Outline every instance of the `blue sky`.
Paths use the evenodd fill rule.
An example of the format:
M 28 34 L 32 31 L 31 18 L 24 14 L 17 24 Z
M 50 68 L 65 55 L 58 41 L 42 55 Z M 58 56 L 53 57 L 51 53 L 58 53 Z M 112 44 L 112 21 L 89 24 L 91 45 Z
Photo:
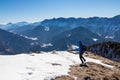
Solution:
M 120 14 L 120 0 L 0 0 L 0 24 L 4 24 L 9 22 L 13 22 L 14 23 L 22 21 L 33 22 L 41 21 L 45 19 L 49 19 L 55 17 L 55 18 L 60 17 L 85 17 L 83 18 L 96 16 L 101 17 L 112 17 Z

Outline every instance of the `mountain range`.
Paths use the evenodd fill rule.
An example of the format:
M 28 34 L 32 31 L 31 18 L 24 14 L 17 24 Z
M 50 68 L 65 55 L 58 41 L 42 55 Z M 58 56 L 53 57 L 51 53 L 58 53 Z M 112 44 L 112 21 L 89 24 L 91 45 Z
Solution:
M 48 26 L 46 27 L 50 26 L 49 27 L 53 26 L 60 27 L 66 27 L 66 26 L 70 28 L 71 29 L 82 26 L 83 27 L 87 28 L 88 29 L 102 37 L 109 40 L 110 39 L 116 41 L 120 42 L 118 41 L 120 41 L 120 36 L 119 38 L 120 32 L 120 15 L 110 18 L 103 17 L 102 19 L 102 17 L 98 17 L 84 18 L 59 18 L 55 19 L 45 20 L 42 22 L 41 23 L 42 26 Z
M 96 43 L 106 42 L 107 41 L 120 42 L 120 15 L 118 15 L 111 18 L 103 17 L 99 17 L 81 18 L 76 18 L 72 17 L 68 18 L 64 18 L 60 17 L 61 18 L 45 19 L 44 21 L 33 23 L 22 22 L 13 24 L 14 23 L 10 23 L 6 25 L 0 25 L 0 29 L 1 28 L 9 32 L 11 33 L 9 34 L 13 34 L 13 33 L 20 36 L 20 37 L 25 38 L 29 40 L 32 39 L 36 39 L 34 40 L 30 40 L 36 44 L 36 47 L 35 45 L 28 49 L 35 51 L 34 50 L 44 51 L 55 50 L 66 50 L 70 48 L 71 46 L 76 45 L 77 47 L 77 41 L 80 40 L 81 40 L 84 45 L 88 46 L 92 45 Z M 43 45 L 47 45 L 45 46 L 43 48 Z M 3 35 L 5 34 L 0 34 Z M 13 40 L 14 42 L 14 39 Z
M 3 55 L 10 54 L 15 54 L 20 53 L 29 52 L 29 49 L 34 45 L 31 45 L 35 42 L 29 39 L 27 39 L 17 34 L 14 34 L 0 29 L 0 35 L 1 33 L 0 38 L 0 54 L 5 54 Z

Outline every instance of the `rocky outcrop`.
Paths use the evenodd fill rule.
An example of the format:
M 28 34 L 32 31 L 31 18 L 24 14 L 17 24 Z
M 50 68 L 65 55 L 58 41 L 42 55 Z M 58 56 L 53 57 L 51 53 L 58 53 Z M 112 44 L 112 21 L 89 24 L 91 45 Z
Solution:
M 91 46 L 88 47 L 88 50 L 93 52 L 101 56 L 108 58 L 112 60 L 120 61 L 120 43 L 116 42 L 102 42 L 104 43 L 95 44 Z

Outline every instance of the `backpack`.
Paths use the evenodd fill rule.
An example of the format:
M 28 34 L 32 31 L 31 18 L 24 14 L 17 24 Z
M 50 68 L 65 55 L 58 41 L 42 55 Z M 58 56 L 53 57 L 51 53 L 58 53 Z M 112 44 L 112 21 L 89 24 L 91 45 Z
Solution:
M 87 48 L 84 44 L 83 46 L 83 51 L 86 51 L 87 49 Z

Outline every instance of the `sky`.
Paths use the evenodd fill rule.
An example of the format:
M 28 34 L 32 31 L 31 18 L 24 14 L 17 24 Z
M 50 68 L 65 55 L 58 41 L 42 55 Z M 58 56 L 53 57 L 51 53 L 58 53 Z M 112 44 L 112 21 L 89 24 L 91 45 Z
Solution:
M 120 0 L 0 0 L 0 24 L 6 24 L 10 22 L 14 23 L 23 21 L 32 22 L 36 22 L 41 21 L 45 19 L 55 18 L 62 17 L 68 18 L 69 17 L 77 17 L 75 18 L 81 17 L 86 18 L 95 16 L 102 17 L 112 17 L 118 15 L 120 15 Z

